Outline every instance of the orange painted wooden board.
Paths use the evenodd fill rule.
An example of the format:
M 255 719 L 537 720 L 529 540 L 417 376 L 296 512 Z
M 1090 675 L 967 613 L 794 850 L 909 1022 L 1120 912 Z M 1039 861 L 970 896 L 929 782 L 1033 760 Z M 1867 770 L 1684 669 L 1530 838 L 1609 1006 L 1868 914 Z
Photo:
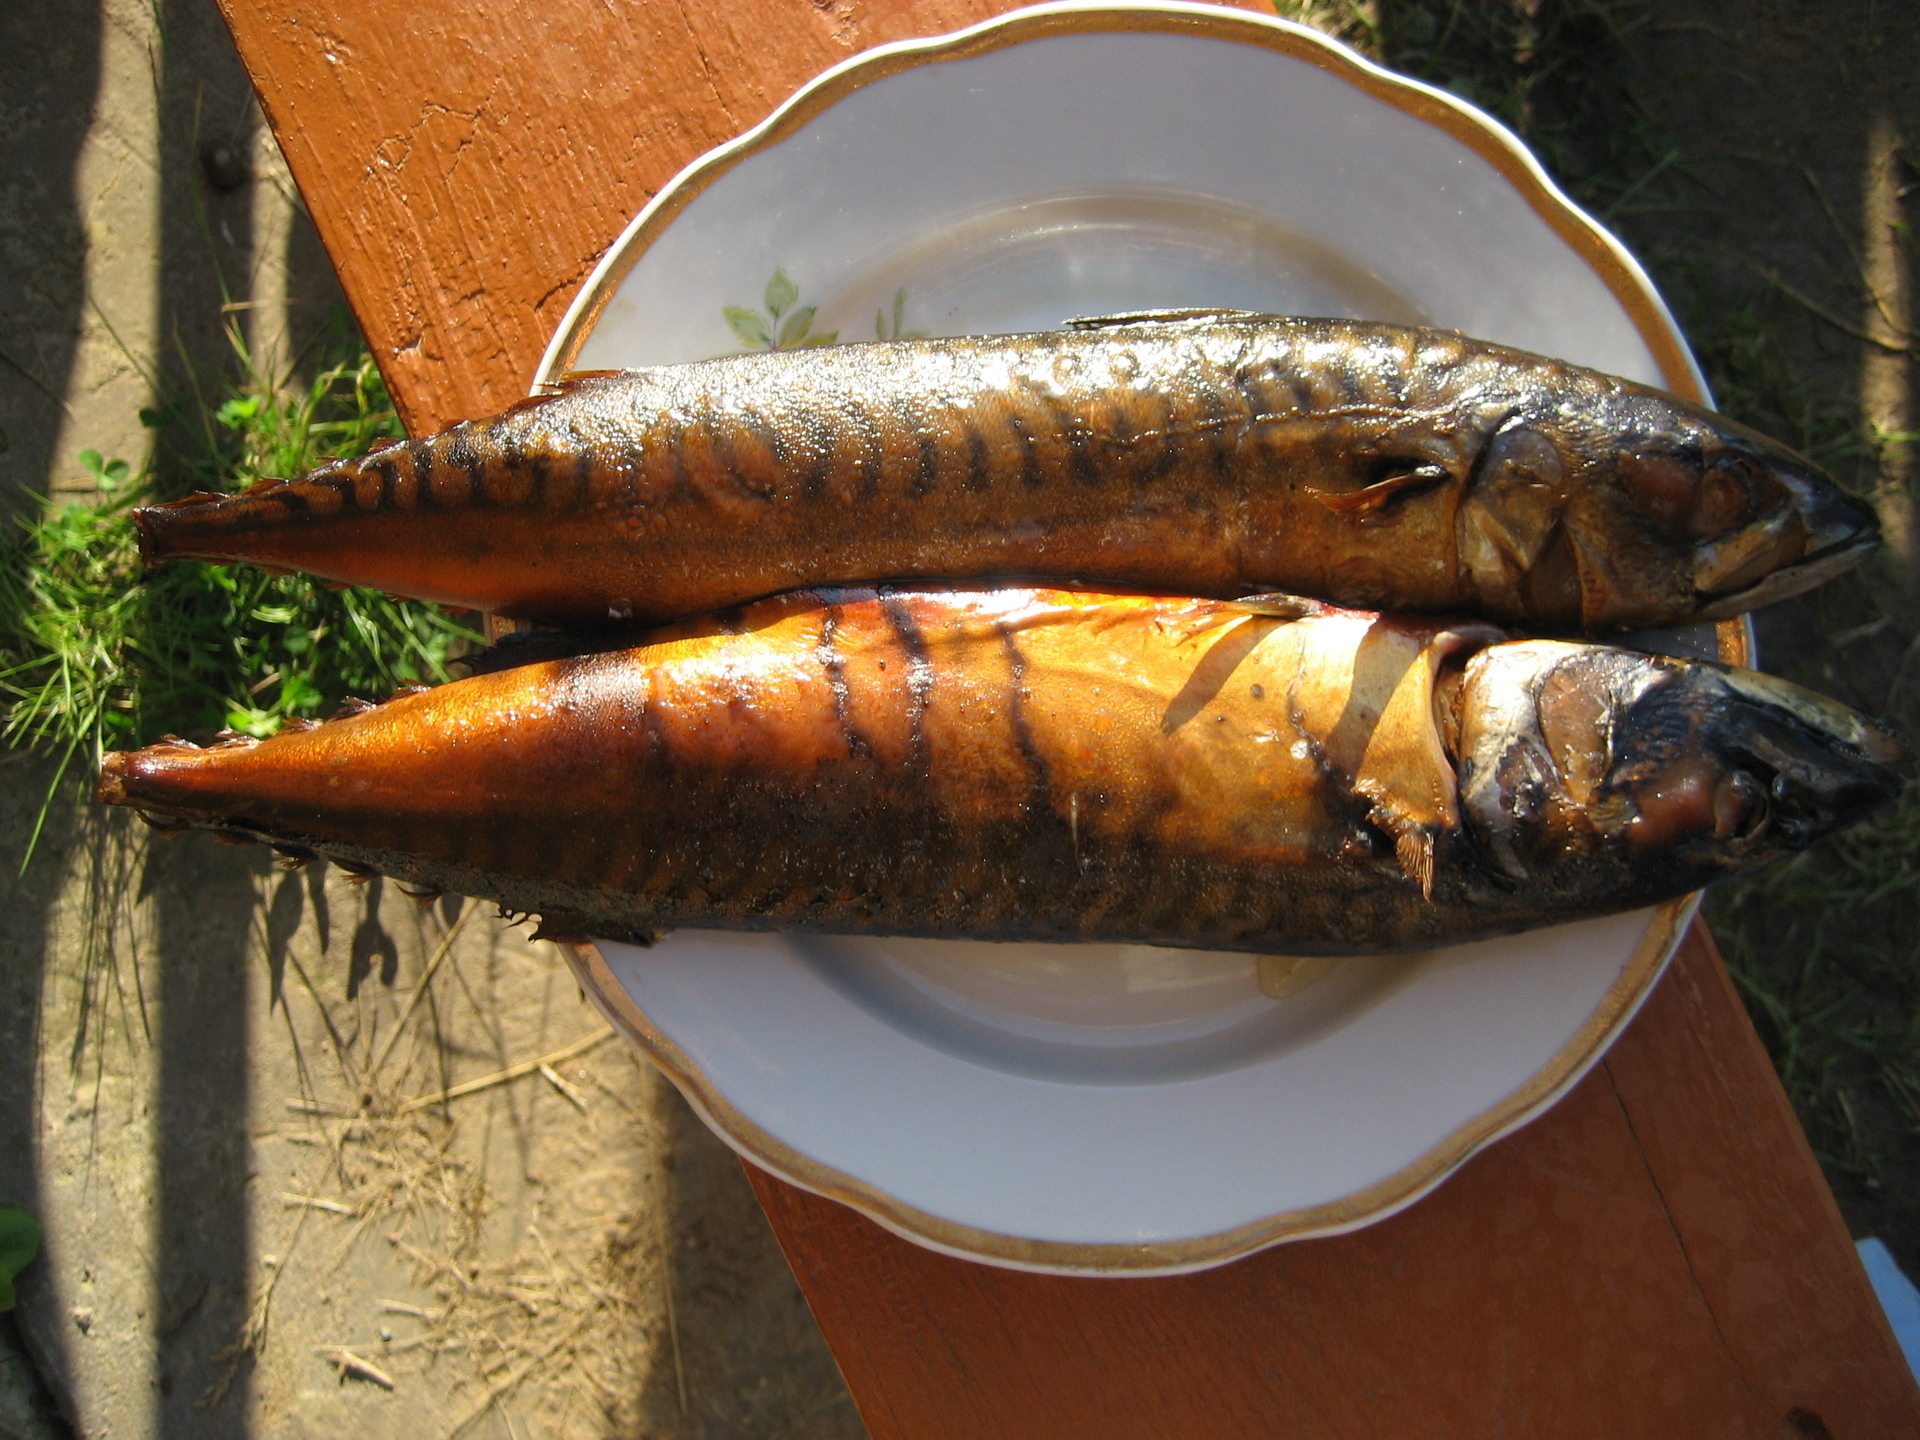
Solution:
M 1546 1117 L 1480 1155 L 1426 1200 L 1381 1224 L 1347 1236 L 1289 1244 L 1201 1275 L 1151 1280 L 1072 1280 L 1016 1273 L 953 1260 L 900 1240 L 844 1207 L 751 1172 L 876 1440 L 1048 1436 L 1108 1440 L 1185 1435 L 1371 1440 L 1383 1436 L 1641 1437 L 1880 1436 L 1920 1433 L 1920 1398 L 1865 1281 L 1830 1196 L 1703 928 L 1694 928 L 1668 976 L 1611 1056 Z
M 840 0 L 712 5 L 545 0 L 540 5 L 447 0 L 394 4 L 373 0 L 220 0 L 260 99 L 407 425 L 416 433 L 501 409 L 526 393 L 546 343 L 591 267 L 633 216 L 686 163 L 756 123 L 816 73 L 877 43 L 958 29 L 1008 7 L 985 0 L 919 0 L 857 8 Z
M 1203 1275 L 1166 1280 L 1069 1281 L 987 1269 L 918 1250 L 839 1206 L 756 1173 L 755 1183 L 876 1437 L 1269 1436 L 1879 1436 L 1920 1433 L 1920 1402 L 1778 1084 L 1702 930 L 1605 1064 L 1548 1116 L 1482 1155 L 1419 1206 L 1359 1234 L 1287 1246 Z M 686 162 L 752 124 L 819 70 L 875 42 L 951 29 L 1009 6 L 989 0 L 927 0 L 856 9 L 842 0 L 740 0 L 723 7 L 561 0 L 526 6 L 476 0 L 221 0 L 271 121 L 409 425 L 418 430 L 499 408 L 523 394 L 547 338 L 594 261 L 650 196 Z

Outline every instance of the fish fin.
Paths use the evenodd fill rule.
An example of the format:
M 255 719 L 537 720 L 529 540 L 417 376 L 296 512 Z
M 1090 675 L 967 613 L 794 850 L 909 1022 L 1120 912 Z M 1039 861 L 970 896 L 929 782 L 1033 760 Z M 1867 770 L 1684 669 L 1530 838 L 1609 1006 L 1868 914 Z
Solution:
M 399 892 L 420 909 L 424 910 L 430 907 L 440 899 L 444 892 L 437 888 L 431 887 L 416 889 L 403 885 L 398 885 Z
M 1388 505 L 1404 495 L 1447 483 L 1453 476 L 1444 466 L 1432 462 L 1415 465 L 1404 471 L 1397 471 L 1358 490 L 1346 492 L 1308 491 L 1312 496 L 1329 509 L 1343 515 L 1357 515 L 1364 521 L 1382 513 Z
M 496 422 L 539 407 L 548 401 L 571 392 L 589 382 L 631 373 L 620 369 L 566 371 L 553 380 L 537 382 L 529 395 L 512 403 L 493 418 Z
M 1262 617 L 1286 620 L 1293 620 L 1326 613 L 1331 607 L 1323 602 L 1290 594 L 1274 592 L 1243 596 L 1229 603 Z
M 154 510 L 188 509 L 233 498 L 229 493 L 201 490 L 196 490 L 181 498 L 154 506 L 142 508 Z M 141 512 L 136 510 L 136 516 Z
M 1259 313 L 1235 308 L 1148 309 L 1109 315 L 1073 317 L 1063 322 L 1062 329 L 1082 331 L 1137 325 L 1160 324 L 1188 324 L 1212 321 L 1260 318 Z
M 253 496 L 278 489 L 288 485 L 290 481 L 280 478 L 262 478 L 255 481 L 236 493 L 241 496 Z
M 276 868 L 289 872 L 302 870 L 317 858 L 314 852 L 303 847 L 284 844 L 274 844 L 272 848 L 277 858 L 274 862 Z
M 170 838 L 183 834 L 192 827 L 183 819 L 135 807 L 134 812 L 140 821 L 157 832 L 164 838 Z
M 571 370 L 563 373 L 554 380 L 541 382 L 539 388 L 543 395 L 550 396 L 566 393 L 594 381 L 617 377 L 630 372 L 622 369 L 597 369 L 593 370 Z
M 1401 831 L 1395 842 L 1396 857 L 1407 877 L 1420 885 L 1423 898 L 1432 900 L 1435 857 L 1435 846 L 1432 834 L 1424 828 L 1415 827 Z
M 502 635 L 489 648 L 460 657 L 457 661 L 469 676 L 483 675 L 526 664 L 583 657 L 631 647 L 637 643 L 635 629 L 595 632 L 541 631 L 510 632 Z

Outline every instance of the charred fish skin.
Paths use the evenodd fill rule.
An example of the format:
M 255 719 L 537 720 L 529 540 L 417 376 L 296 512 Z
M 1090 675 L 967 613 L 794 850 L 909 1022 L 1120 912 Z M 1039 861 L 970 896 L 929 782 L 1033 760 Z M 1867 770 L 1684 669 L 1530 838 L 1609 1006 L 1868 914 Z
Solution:
M 1043 334 L 864 343 L 569 378 L 548 398 L 234 497 L 203 496 L 136 512 L 147 557 L 251 562 L 511 616 L 574 624 L 666 621 L 809 585 L 1010 577 L 1082 580 L 1218 598 L 1281 590 L 1369 608 L 1480 616 L 1551 633 L 1595 634 L 1716 617 L 1793 593 L 1860 559 L 1877 543 L 1874 516 L 1801 457 L 1723 418 L 1652 389 L 1451 332 L 1365 322 L 1213 313 L 1087 321 Z
M 1055 590 L 868 590 L 806 592 L 664 629 L 638 648 L 518 665 L 410 696 L 298 733 L 200 750 L 173 742 L 107 759 L 99 798 L 140 808 L 161 823 L 199 825 L 541 914 L 567 933 L 630 937 L 678 926 L 1038 940 L 1115 940 L 1300 954 L 1418 950 L 1646 903 L 1802 842 L 1887 793 L 1891 740 L 1859 718 L 1767 730 L 1727 708 L 1825 710 L 1758 677 L 1605 650 L 1509 641 L 1490 625 L 1402 620 L 1302 601 L 1288 607 Z M 1706 770 L 1731 727 L 1826 799 L 1760 834 Z M 1611 689 L 1583 700 L 1575 682 L 1596 673 Z M 1585 809 L 1565 798 L 1576 782 L 1590 786 Z

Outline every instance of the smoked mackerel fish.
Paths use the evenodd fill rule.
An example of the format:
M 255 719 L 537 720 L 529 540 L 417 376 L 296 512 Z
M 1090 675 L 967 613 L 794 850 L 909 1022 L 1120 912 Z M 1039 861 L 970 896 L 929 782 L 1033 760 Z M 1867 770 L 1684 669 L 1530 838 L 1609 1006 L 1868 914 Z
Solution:
M 1789 683 L 1751 672 L 1566 640 L 1513 640 L 1486 623 L 1393 618 L 1277 596 L 1239 603 L 1039 588 L 878 588 L 805 590 L 555 659 L 527 659 L 556 641 L 540 636 L 504 667 L 260 741 L 236 737 L 203 749 L 176 739 L 106 759 L 98 794 L 165 827 L 197 826 L 433 890 L 460 891 L 543 917 L 547 935 L 643 938 L 675 926 L 1066 941 L 1129 941 L 1303 955 L 1422 949 L 1651 903 L 1790 853 L 1892 798 L 1904 752 L 1874 723 Z
M 811 585 L 1029 577 L 1224 598 L 1280 590 L 1373 609 L 1476 616 L 1545 633 L 1595 635 L 1730 616 L 1812 586 L 1870 553 L 1879 539 L 1873 514 L 1800 455 L 1724 417 L 1654 389 L 1447 331 L 1353 321 L 1184 311 L 1081 321 L 1055 333 L 851 344 L 574 377 L 502 414 L 231 496 L 202 495 L 136 512 L 146 557 L 242 561 L 513 617 L 568 624 L 672 620 Z

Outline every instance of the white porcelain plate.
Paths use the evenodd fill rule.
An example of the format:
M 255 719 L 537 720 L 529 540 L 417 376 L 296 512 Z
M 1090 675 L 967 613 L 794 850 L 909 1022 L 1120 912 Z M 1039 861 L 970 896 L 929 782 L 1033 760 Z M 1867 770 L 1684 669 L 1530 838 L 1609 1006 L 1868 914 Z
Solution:
M 1441 325 L 1698 395 L 1698 377 L 1664 307 L 1626 252 L 1559 196 L 1513 137 L 1452 98 L 1391 76 L 1307 31 L 1233 10 L 1161 4 L 1120 9 L 1043 6 L 943 39 L 881 48 L 828 72 L 758 128 L 678 176 L 611 251 L 555 338 L 541 373 L 691 361 L 756 346 L 1049 328 L 1074 315 L 1217 305 Z M 1163 949 L 678 933 L 650 950 L 609 943 L 574 955 L 586 986 L 736 1149 L 801 1185 L 848 1201 L 909 1238 L 992 1263 L 1076 1273 L 1162 1273 L 1203 1267 L 1279 1240 L 1356 1228 L 1413 1201 L 1480 1147 L 1543 1110 L 1596 1060 L 1656 979 L 1690 909 L 1679 902 L 1649 911 L 1419 956 L 1308 963 Z M 1727 659 L 1745 655 L 1739 626 L 1716 641 Z M 1715 649 L 1708 630 L 1679 642 Z

